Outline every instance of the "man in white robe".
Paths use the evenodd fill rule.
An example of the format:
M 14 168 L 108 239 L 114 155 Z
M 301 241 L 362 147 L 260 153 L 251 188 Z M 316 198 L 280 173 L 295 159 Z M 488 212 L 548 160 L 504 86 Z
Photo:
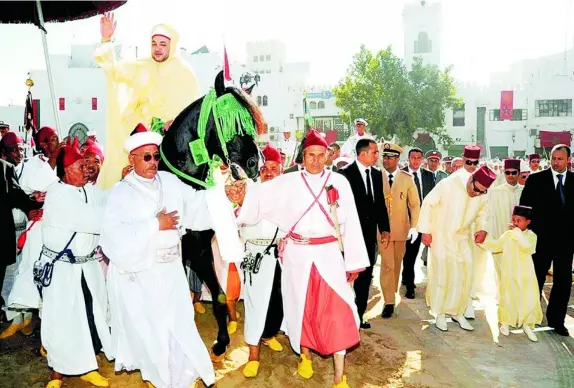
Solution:
M 20 242 L 23 243 L 20 262 L 14 276 L 14 283 L 8 299 L 7 318 L 13 322 L 0 336 L 0 338 L 5 338 L 21 331 L 28 335 L 32 332 L 31 321 L 31 314 L 22 312 L 28 310 L 40 309 L 42 304 L 41 298 L 33 278 L 33 272 L 34 264 L 40 255 L 42 248 L 42 210 L 38 210 L 28 221 L 26 228 L 23 232 L 24 236 L 20 236 Z M 50 186 L 59 180 L 55 170 L 56 160 L 62 145 L 55 130 L 49 127 L 42 127 L 35 136 L 36 147 L 41 153 L 21 163 L 18 177 L 21 188 L 28 194 L 39 192 L 45 193 Z
M 249 360 L 243 370 L 244 377 L 255 377 L 258 373 L 260 362 L 260 343 L 262 342 L 273 351 L 283 351 L 282 345 L 274 337 L 280 330 L 283 319 L 283 307 L 281 291 L 281 267 L 278 260 L 277 244 L 280 239 L 284 237 L 284 232 L 280 232 L 277 226 L 266 220 L 262 220 L 255 225 L 242 225 L 240 231 L 241 236 L 245 243 L 246 250 L 244 260 L 240 267 L 244 277 L 243 285 L 244 291 L 245 321 L 244 336 L 249 348 Z M 261 169 L 261 183 L 267 182 L 281 175 L 283 168 L 280 151 L 268 145 L 262 151 L 265 162 Z M 274 201 L 272 196 L 268 201 Z
M 47 352 L 48 365 L 52 370 L 47 388 L 61 388 L 64 375 L 80 375 L 81 379 L 95 386 L 104 387 L 109 385 L 108 380 L 99 374 L 96 354 L 102 350 L 110 361 L 111 338 L 107 318 L 108 304 L 105 279 L 99 263 L 100 256 L 98 247 L 99 235 L 102 225 L 105 194 L 97 187 L 88 183 L 88 176 L 84 168 L 84 157 L 75 138 L 74 143 L 70 140 L 58 157 L 57 172 L 62 181 L 50 186 L 46 195 L 42 228 L 43 247 L 34 269 L 35 282 L 41 285 L 43 302 L 41 334 L 42 343 Z
M 160 156 L 158 147 L 162 139 L 161 135 L 148 130 L 140 124 L 125 142 L 124 149 L 128 152 L 133 171 L 111 189 L 108 197 L 100 243 L 103 252 L 110 262 L 107 275 L 108 291 L 110 303 L 112 342 L 116 371 L 139 369 L 149 387 L 166 388 L 188 388 L 199 377 L 208 386 L 216 381 L 211 359 L 194 323 L 194 311 L 180 252 L 180 239 L 184 229 L 199 230 L 213 229 L 220 240 L 222 258 L 238 262 L 243 259 L 243 248 L 239 240 L 232 207 L 222 186 L 203 191 L 197 191 L 181 182 L 176 175 L 158 170 Z
M 514 207 L 519 203 L 521 193 L 524 186 L 518 184 L 518 179 L 521 172 L 521 163 L 519 159 L 504 159 L 504 170 L 503 174 L 505 183 L 490 190 L 488 197 L 488 205 L 489 209 L 488 213 L 489 221 L 488 228 L 489 238 L 496 240 L 505 232 L 508 230 L 508 226 L 511 221 Z M 500 268 L 499 264 L 502 257 L 502 253 L 493 253 L 494 266 L 496 271 L 496 280 L 500 281 Z
M 354 121 L 355 127 L 355 133 L 348 138 L 342 146 L 340 151 L 340 155 L 352 158 L 353 160 L 356 159 L 356 144 L 360 139 L 364 138 L 375 139 L 372 135 L 366 132 L 368 124 L 366 120 L 361 118 L 359 118 Z
M 486 166 L 482 166 L 471 175 L 458 172 L 441 181 L 423 201 L 417 228 L 422 235 L 422 242 L 429 248 L 426 300 L 432 312 L 437 315 L 436 326 L 442 331 L 447 331 L 446 315 L 450 315 L 464 330 L 472 331 L 473 327 L 469 324 L 464 315 L 468 305 L 472 283 L 473 264 L 472 259 L 472 244 L 482 243 L 486 237 L 487 217 L 487 201 L 486 192 L 496 178 L 496 174 Z M 473 237 L 470 233 L 471 229 L 477 230 Z
M 301 354 L 297 373 L 306 380 L 313 376 L 311 349 L 323 355 L 334 355 L 334 388 L 348 387 L 344 373 L 345 351 L 360 342 L 359 329 L 360 323 L 351 282 L 370 264 L 351 188 L 346 178 L 337 173 L 325 170 L 326 153 L 328 145 L 323 137 L 315 130 L 311 130 L 303 142 L 304 171 L 286 174 L 263 184 L 249 186 L 245 198 L 237 200 L 242 206 L 238 219 L 241 224 L 254 224 L 264 219 L 271 222 L 287 233 L 282 242 L 282 290 L 286 327 L 292 349 Z M 330 210 L 326 190 L 338 204 L 336 219 Z M 338 236 L 342 241 L 344 257 L 338 243 Z

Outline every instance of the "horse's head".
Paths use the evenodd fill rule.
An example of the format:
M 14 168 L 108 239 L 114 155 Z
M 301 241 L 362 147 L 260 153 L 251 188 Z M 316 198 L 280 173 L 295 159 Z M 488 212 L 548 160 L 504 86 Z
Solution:
M 165 135 L 162 145 L 163 169 L 170 170 L 198 189 L 201 185 L 194 180 L 204 181 L 209 178 L 208 174 L 219 161 L 227 165 L 231 168 L 234 179 L 240 179 L 243 171 L 248 178 L 257 179 L 259 172 L 259 150 L 255 142 L 255 136 L 264 132 L 266 126 L 260 111 L 245 92 L 234 87 L 225 87 L 222 71 L 216 78 L 214 88 L 208 94 L 194 102 L 178 115 Z

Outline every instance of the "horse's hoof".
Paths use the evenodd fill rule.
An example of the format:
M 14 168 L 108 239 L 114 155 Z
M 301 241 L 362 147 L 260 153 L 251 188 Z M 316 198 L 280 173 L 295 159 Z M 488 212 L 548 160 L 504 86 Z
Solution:
M 213 344 L 212 348 L 212 352 L 216 355 L 220 355 L 225 354 L 225 353 L 227 349 L 227 345 L 229 344 L 229 340 L 226 345 L 225 343 L 221 341 L 217 341 Z
M 225 353 L 224 353 L 220 355 L 215 355 L 212 350 L 212 352 L 210 352 L 210 357 L 213 363 L 219 363 L 223 362 L 225 357 Z

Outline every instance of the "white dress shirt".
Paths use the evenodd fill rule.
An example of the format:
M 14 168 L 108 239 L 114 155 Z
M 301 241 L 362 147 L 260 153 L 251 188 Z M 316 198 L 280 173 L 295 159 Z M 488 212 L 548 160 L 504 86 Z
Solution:
M 554 182 L 555 188 L 556 188 L 558 183 L 558 179 L 557 175 L 560 174 L 563 176 L 562 181 L 563 186 L 565 185 L 565 181 L 567 173 L 568 170 L 563 171 L 565 172 L 560 173 L 556 171 L 553 169 L 551 169 L 552 174 Z
M 384 170 L 387 175 L 388 178 L 393 180 L 393 184 L 395 180 L 400 171 L 399 168 L 396 168 L 394 172 L 390 173 L 386 170 Z M 393 175 L 392 176 L 392 177 L 389 176 Z
M 372 193 L 374 197 L 374 188 L 372 178 L 372 168 L 370 167 L 364 166 L 361 162 L 357 160 L 357 165 L 361 174 L 362 179 L 364 183 L 366 192 L 368 192 L 367 185 L 367 180 L 366 170 L 370 170 L 369 174 L 372 192 Z

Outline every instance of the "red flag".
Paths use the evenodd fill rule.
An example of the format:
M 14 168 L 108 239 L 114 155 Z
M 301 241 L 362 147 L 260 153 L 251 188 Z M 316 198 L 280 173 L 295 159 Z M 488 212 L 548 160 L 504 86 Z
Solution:
M 511 120 L 513 116 L 513 91 L 501 91 L 500 117 L 499 115 L 500 120 Z
M 571 135 L 570 131 L 555 132 L 551 131 L 547 131 L 541 130 L 539 132 L 540 142 L 540 146 L 546 148 L 550 148 L 558 144 L 564 144 L 570 147 L 571 143 Z
M 225 46 L 224 47 L 224 79 L 227 81 L 231 81 L 232 79 L 231 77 L 229 64 L 227 52 Z

